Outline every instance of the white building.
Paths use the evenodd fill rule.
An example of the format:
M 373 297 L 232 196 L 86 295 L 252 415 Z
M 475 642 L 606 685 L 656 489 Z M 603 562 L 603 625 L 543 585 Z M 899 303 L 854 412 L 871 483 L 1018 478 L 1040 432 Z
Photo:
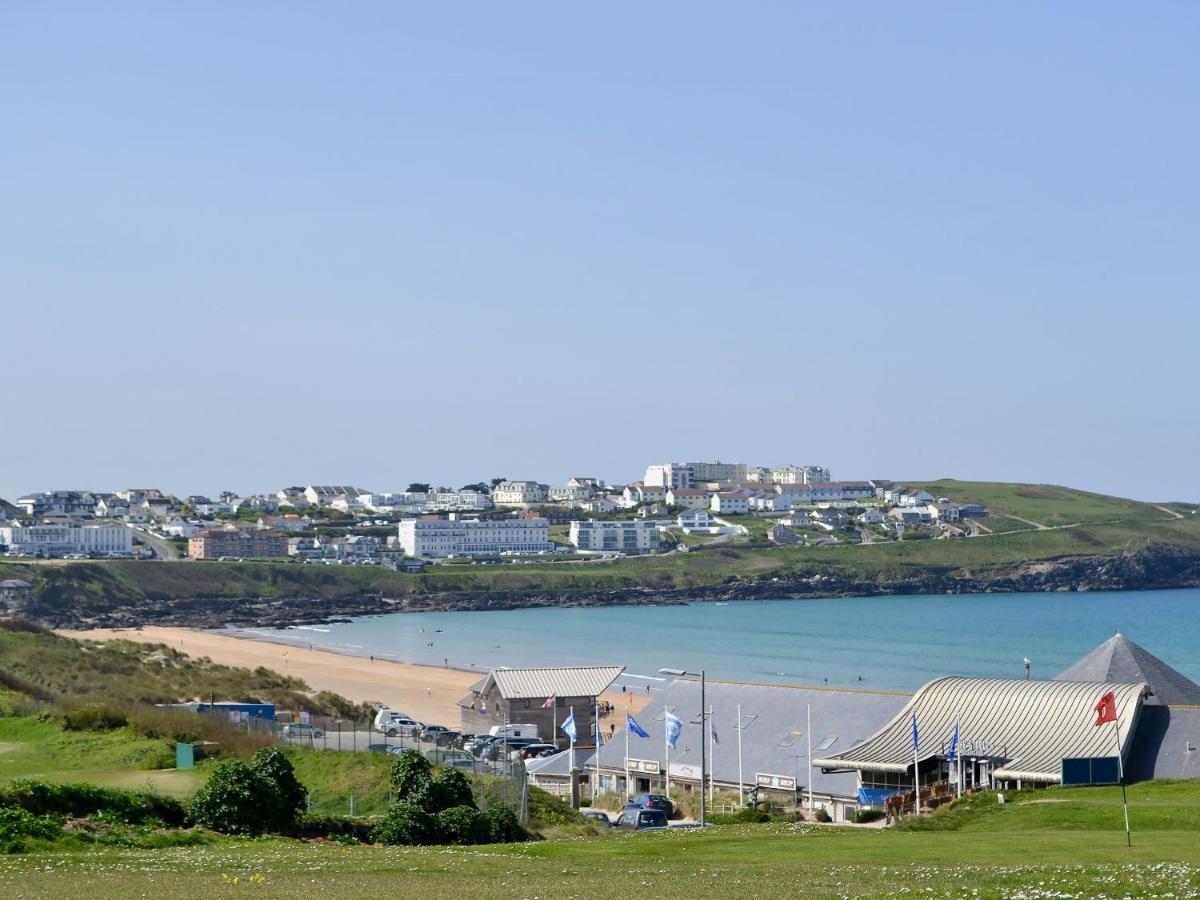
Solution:
M 665 488 L 692 488 L 698 483 L 714 481 L 719 482 L 743 482 L 747 480 L 748 465 L 733 463 L 725 463 L 719 462 L 684 462 L 652 465 L 648 466 L 643 481 L 644 485 Z
M 398 528 L 398 542 L 408 556 L 419 558 L 442 558 L 454 555 L 494 555 L 505 552 L 546 552 L 554 549 L 548 538 L 549 521 L 544 519 L 476 520 L 421 518 L 400 521 Z
M 708 491 L 696 488 L 672 488 L 667 491 L 665 499 L 669 505 L 687 509 L 707 509 L 710 503 Z
M 452 491 L 440 490 L 429 495 L 425 503 L 425 509 L 432 512 L 478 511 L 491 508 L 492 502 L 488 495 L 478 491 L 466 490 Z
M 175 537 L 189 538 L 203 529 L 200 525 L 186 520 L 180 516 L 177 515 L 172 517 L 163 525 L 162 530 L 164 534 Z
M 491 500 L 496 506 L 523 506 L 544 503 L 548 500 L 548 486 L 534 481 L 524 480 L 520 481 L 503 481 L 493 489 Z
M 710 508 L 712 512 L 727 514 L 749 513 L 749 502 L 746 494 L 739 491 L 733 492 L 720 492 L 712 495 Z
M 358 497 L 369 492 L 361 488 L 348 485 L 310 485 L 304 489 L 304 495 L 310 505 L 321 507 L 333 507 L 336 500 L 357 501 Z
M 857 518 L 862 524 L 877 525 L 882 524 L 886 521 L 886 517 L 882 510 L 877 507 L 873 506 L 865 509 Z
M 92 525 L 41 525 L 27 526 L 13 525 L 0 528 L 0 543 L 25 556 L 50 555 L 61 555 L 69 553 L 106 554 L 132 554 L 132 531 L 124 526 Z
M 832 480 L 830 470 L 826 467 L 813 465 L 797 466 L 788 464 L 774 467 L 770 470 L 770 481 L 779 484 L 809 484 L 817 482 L 827 482 Z
M 677 525 L 687 533 L 691 533 L 693 530 L 700 529 L 706 530 L 712 527 L 713 523 L 710 515 L 708 511 L 703 509 L 695 509 L 685 511 L 679 514 L 676 519 Z
M 651 523 L 642 520 L 622 521 L 571 521 L 569 537 L 571 543 L 581 551 L 611 551 L 627 553 L 649 553 L 660 549 L 661 539 L 658 528 Z
M 579 501 L 578 508 L 582 511 L 595 514 L 606 514 L 614 512 L 617 508 L 617 503 L 608 497 L 598 496 L 587 500 Z

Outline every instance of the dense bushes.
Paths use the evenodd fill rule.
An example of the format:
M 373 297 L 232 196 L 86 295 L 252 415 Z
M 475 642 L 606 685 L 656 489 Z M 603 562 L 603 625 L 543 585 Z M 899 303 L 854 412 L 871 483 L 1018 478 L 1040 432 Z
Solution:
M 17 780 L 0 790 L 0 808 L 19 808 L 35 816 L 58 815 L 73 817 L 96 817 L 128 824 L 159 824 L 175 827 L 182 826 L 187 818 L 184 806 L 173 798 L 151 793 L 104 788 L 89 784 L 54 784 L 41 781 Z
M 26 849 L 25 838 L 32 838 L 46 840 L 53 840 L 61 836 L 62 828 L 57 822 L 47 818 L 36 816 L 18 807 L 0 807 L 0 852 L 10 853 L 22 852 Z
M 871 808 L 861 808 L 854 814 L 852 822 L 859 824 L 863 824 L 877 821 L 885 817 L 885 813 L 883 810 Z
M 124 727 L 129 723 L 123 711 L 115 707 L 103 704 L 90 704 L 67 710 L 63 713 L 63 728 L 69 731 L 109 731 Z
M 372 840 L 380 843 L 414 845 L 441 843 L 472 844 L 525 840 L 529 836 L 511 809 L 498 801 L 490 802 L 485 813 L 476 806 L 470 782 L 461 771 L 447 767 L 434 771 L 427 760 L 416 751 L 410 750 L 401 754 L 391 768 L 390 782 L 397 801 L 371 833 Z
M 267 831 L 284 833 L 293 831 L 306 801 L 307 792 L 295 777 L 291 762 L 276 748 L 265 748 L 257 752 L 249 765 L 235 760 L 227 760 L 218 764 L 207 782 L 194 795 L 190 807 L 192 818 L 200 824 L 223 833 L 256 835 Z

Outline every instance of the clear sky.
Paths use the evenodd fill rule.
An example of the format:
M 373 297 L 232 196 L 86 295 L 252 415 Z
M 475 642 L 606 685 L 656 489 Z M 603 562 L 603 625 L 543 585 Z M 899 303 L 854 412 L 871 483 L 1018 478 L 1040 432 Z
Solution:
M 964 478 L 1056 482 L 1146 499 L 1198 499 L 1200 301 L 1200 6 L 1194 3 L 819 4 L 115 3 L 7 1 L 0 19 L 0 496 L 58 487 L 156 486 L 176 493 L 273 490 L 288 483 L 339 482 L 388 491 L 417 480 L 456 485 L 497 475 L 557 482 L 575 473 L 633 480 L 648 463 L 681 458 L 828 464 L 837 478 Z

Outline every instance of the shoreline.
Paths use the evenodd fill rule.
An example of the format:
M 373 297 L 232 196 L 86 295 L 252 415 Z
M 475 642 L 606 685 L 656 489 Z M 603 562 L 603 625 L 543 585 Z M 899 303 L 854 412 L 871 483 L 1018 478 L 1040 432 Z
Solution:
M 462 722 L 457 702 L 490 669 L 474 670 L 449 666 L 434 666 L 355 654 L 296 643 L 234 634 L 224 631 L 164 626 L 141 627 L 55 631 L 62 636 L 82 640 L 127 640 L 145 644 L 163 644 L 195 658 L 205 657 L 219 664 L 249 668 L 265 667 L 284 675 L 303 679 L 313 691 L 330 690 L 356 702 L 381 702 L 422 722 L 442 724 L 457 730 Z M 623 710 L 630 700 L 634 711 L 645 705 L 650 696 L 609 690 L 602 698 L 613 704 L 614 710 Z

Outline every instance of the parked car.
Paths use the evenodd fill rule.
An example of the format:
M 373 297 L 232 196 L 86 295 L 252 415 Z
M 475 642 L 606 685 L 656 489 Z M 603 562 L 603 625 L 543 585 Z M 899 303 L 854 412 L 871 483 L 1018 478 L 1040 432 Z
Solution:
M 375 718 L 374 729 L 391 737 L 399 735 L 415 735 L 425 728 L 424 724 L 400 712 L 384 708 L 378 711 Z
M 324 735 L 324 731 L 320 728 L 304 723 L 291 723 L 284 726 L 282 733 L 284 737 L 294 739 L 321 739 Z
M 668 827 L 668 819 L 666 813 L 660 809 L 634 808 L 627 808 L 619 816 L 614 825 L 617 829 L 638 831 L 654 829 L 664 829 Z
M 458 735 L 456 742 L 461 749 L 467 750 L 469 745 L 477 739 L 478 735 L 465 733 Z
M 519 755 L 519 758 L 526 760 L 551 755 L 559 751 L 553 744 L 539 743 L 535 743 L 524 747 L 518 748 L 513 752 Z
M 611 827 L 613 823 L 605 812 L 598 810 L 588 810 L 581 813 L 584 817 L 598 821 L 607 826 Z
M 442 725 L 430 724 L 423 727 L 420 731 L 419 735 L 422 739 L 439 743 L 452 733 L 448 727 Z
M 661 810 L 670 818 L 676 813 L 672 802 L 667 796 L 649 793 L 636 794 L 626 803 L 624 809 L 650 809 Z

